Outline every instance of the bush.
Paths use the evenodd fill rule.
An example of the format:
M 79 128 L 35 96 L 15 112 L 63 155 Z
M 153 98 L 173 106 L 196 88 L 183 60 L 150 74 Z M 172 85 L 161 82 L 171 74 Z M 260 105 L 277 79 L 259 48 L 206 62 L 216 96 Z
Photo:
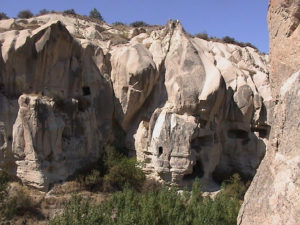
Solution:
M 143 27 L 148 26 L 150 25 L 143 21 L 136 21 L 132 23 L 131 22 L 130 26 L 135 27 Z
M 63 13 L 72 15 L 76 15 L 76 13 L 74 9 L 68 9 L 64 11 L 63 12 Z
M 96 215 L 94 209 L 89 202 L 89 199 L 84 199 L 80 197 L 76 196 L 73 196 L 71 200 L 65 207 L 63 214 L 60 216 L 55 217 L 54 219 L 50 221 L 50 225 L 83 225 L 87 224 L 88 225 L 93 225 L 100 224 L 102 223 L 97 223 L 97 218 L 100 217 Z
M 8 175 L 5 171 L 1 170 L 0 171 L 0 219 L 4 217 L 5 215 L 6 204 L 7 192 L 8 182 L 9 180 Z
M 105 148 L 105 152 L 104 154 L 94 167 L 87 170 L 82 171 L 77 177 L 77 181 L 85 188 L 91 191 L 97 191 L 101 190 L 108 191 L 112 191 L 123 190 L 126 184 L 135 190 L 140 191 L 143 187 L 145 179 L 145 176 L 137 161 L 133 158 L 128 158 L 124 149 L 118 149 L 112 146 L 108 145 Z
M 226 36 L 222 38 L 222 40 L 224 43 L 235 44 L 238 42 L 233 38 L 228 36 Z
M 117 190 L 123 190 L 126 184 L 127 184 L 134 189 L 138 191 L 140 191 L 142 188 L 145 180 L 145 176 L 143 172 L 139 167 L 138 169 L 138 164 L 136 160 L 133 158 L 129 159 L 124 157 L 119 160 L 118 163 L 114 164 L 109 170 L 108 175 L 107 173 L 104 177 L 104 190 L 106 191 Z
M 27 212 L 31 211 L 34 207 L 31 197 L 30 197 L 28 192 L 24 189 L 25 188 L 21 186 L 17 188 L 17 190 L 13 194 L 6 199 L 5 206 L 6 204 L 5 211 L 5 215 L 7 219 L 12 219 L 14 216 L 19 215 L 17 216 L 22 216 Z
M 51 12 L 46 9 L 43 9 L 39 11 L 38 15 L 40 16 L 41 15 L 45 15 L 50 13 Z
M 194 35 L 194 36 L 205 40 L 219 42 L 224 43 L 233 44 L 237 45 L 241 47 L 250 47 L 255 49 L 258 50 L 257 47 L 252 44 L 248 42 L 242 42 L 236 41 L 233 37 L 227 36 L 223 37 L 222 39 L 212 36 L 210 36 L 206 33 L 198 33 Z
M 27 19 L 33 17 L 33 13 L 29 10 L 23 10 L 18 13 L 18 18 Z
M 122 22 L 117 21 L 113 23 L 112 22 L 112 26 L 126 26 L 126 24 Z
M 199 33 L 194 35 L 197 37 L 205 40 L 209 40 L 209 37 L 207 33 Z
M 249 183 L 244 184 L 242 181 L 240 176 L 238 175 L 240 174 L 233 174 L 229 179 L 224 181 L 222 185 L 223 185 L 224 193 L 227 195 L 240 200 L 243 200 L 243 198 L 246 192 L 249 185 Z
M 142 192 L 137 192 L 126 186 L 122 192 L 117 192 L 112 195 L 110 199 L 98 205 L 93 205 L 88 203 L 88 199 L 84 199 L 75 197 L 66 206 L 63 214 L 53 219 L 49 224 L 54 225 L 84 224 L 129 225 L 133 224 L 138 225 L 158 225 L 162 224 L 167 225 L 215 225 L 219 224 L 226 225 L 232 225 L 236 224 L 236 220 L 241 203 L 235 194 L 231 195 L 223 189 L 213 200 L 208 197 L 202 197 L 200 182 L 196 178 L 191 192 L 184 191 L 181 195 L 176 188 L 170 188 L 163 186 L 159 191 L 150 190 Z M 236 178 L 232 179 L 236 182 Z
M 101 21 L 103 21 L 103 18 L 99 11 L 95 8 L 94 9 L 90 11 L 89 17 L 97 19 Z
M 102 188 L 101 187 L 103 179 L 103 175 L 101 175 L 100 171 L 96 169 L 92 169 L 87 175 L 79 175 L 77 179 L 77 180 L 80 184 L 82 186 L 90 191 L 98 190 Z
M 5 14 L 7 13 L 1 12 L 0 13 L 0 20 L 6 19 L 10 18 Z
M 4 170 L 0 170 L 0 205 L 3 202 L 4 198 L 6 195 L 6 191 L 8 184 L 8 175 Z

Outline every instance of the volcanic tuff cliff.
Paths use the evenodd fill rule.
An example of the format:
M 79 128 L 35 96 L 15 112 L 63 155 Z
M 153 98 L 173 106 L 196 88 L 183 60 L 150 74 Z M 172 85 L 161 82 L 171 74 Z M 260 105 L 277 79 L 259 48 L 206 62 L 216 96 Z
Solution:
M 276 97 L 272 122 L 271 120 L 272 128 L 266 155 L 261 164 L 248 191 L 246 193 L 244 202 L 239 214 L 238 224 L 245 225 L 296 225 L 300 224 L 300 120 L 300 57 L 300 25 L 300 0 L 271 0 L 269 6 L 268 20 L 270 35 L 270 57 L 271 65 L 270 72 L 270 77 L 272 85 L 272 94 Z
M 64 180 L 78 169 L 97 160 L 103 151 L 103 146 L 108 143 L 117 142 L 131 150 L 144 165 L 144 169 L 147 174 L 157 179 L 182 185 L 189 183 L 196 175 L 202 176 L 201 181 L 209 191 L 217 188 L 215 180 L 236 172 L 246 176 L 253 176 L 265 152 L 269 131 L 269 116 L 272 105 L 268 73 L 268 57 L 253 48 L 209 41 L 193 37 L 186 33 L 178 21 L 169 21 L 165 27 L 156 26 L 140 28 L 113 26 L 76 16 L 50 14 L 29 19 L 12 19 L 0 21 L 0 41 L 1 45 L 0 72 L 0 166 L 17 176 L 26 184 L 45 190 L 52 184 Z

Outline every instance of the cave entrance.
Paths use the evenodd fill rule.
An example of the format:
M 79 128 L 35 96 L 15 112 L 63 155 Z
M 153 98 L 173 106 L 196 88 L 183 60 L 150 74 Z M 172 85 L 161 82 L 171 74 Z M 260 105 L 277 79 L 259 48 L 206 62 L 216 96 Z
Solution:
M 198 160 L 197 160 L 195 165 L 193 167 L 193 172 L 190 174 L 188 174 L 183 177 L 183 181 L 193 180 L 197 177 L 200 178 L 204 175 L 204 172 L 203 165 L 200 159 Z
M 83 86 L 82 89 L 83 95 L 86 96 L 90 95 L 91 94 L 90 87 L 86 86 Z
M 158 157 L 160 157 L 163 153 L 163 147 L 160 146 L 159 148 L 159 152 Z
M 248 132 L 244 131 L 245 130 L 235 129 L 231 129 L 233 130 L 229 130 L 228 133 L 228 137 L 234 139 L 247 139 L 248 137 Z

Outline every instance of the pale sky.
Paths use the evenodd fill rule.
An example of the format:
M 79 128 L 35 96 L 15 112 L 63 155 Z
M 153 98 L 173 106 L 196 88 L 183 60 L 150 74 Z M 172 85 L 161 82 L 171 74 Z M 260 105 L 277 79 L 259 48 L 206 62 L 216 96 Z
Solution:
M 11 17 L 16 17 L 19 11 L 26 9 L 30 10 L 35 14 L 42 9 L 61 11 L 68 9 L 74 9 L 78 14 L 88 15 L 92 8 L 97 8 L 108 23 L 120 21 L 128 24 L 135 21 L 140 20 L 144 21 L 150 24 L 157 24 L 164 25 L 170 19 L 179 19 L 183 25 L 186 31 L 192 34 L 205 32 L 212 36 L 220 37 L 227 36 L 234 37 L 237 41 L 250 42 L 264 52 L 268 52 L 269 45 L 267 24 L 266 20 L 268 5 L 268 0 L 0 0 L 0 12 L 4 12 Z

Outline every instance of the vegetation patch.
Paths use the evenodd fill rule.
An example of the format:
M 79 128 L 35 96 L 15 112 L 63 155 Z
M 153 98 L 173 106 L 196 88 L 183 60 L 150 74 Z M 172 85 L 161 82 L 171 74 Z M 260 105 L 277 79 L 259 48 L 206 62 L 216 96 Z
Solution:
M 210 36 L 206 33 L 205 32 L 201 33 L 198 33 L 193 36 L 209 41 L 213 41 L 222 43 L 233 44 L 237 45 L 241 47 L 250 47 L 255 49 L 258 50 L 258 48 L 252 44 L 248 42 L 241 42 L 236 40 L 232 37 L 228 36 L 226 36 L 222 38 L 218 38 L 214 36 Z
M 63 214 L 54 218 L 50 222 L 51 225 L 61 225 L 82 224 L 95 225 L 99 224 L 114 225 L 129 225 L 133 224 L 138 225 L 158 225 L 162 224 L 167 225 L 171 224 L 182 225 L 232 225 L 236 224 L 236 220 L 241 203 L 240 192 L 235 193 L 236 190 L 245 190 L 240 187 L 242 184 L 238 176 L 233 176 L 230 184 L 224 185 L 222 189 L 213 201 L 210 197 L 203 197 L 199 180 L 195 180 L 192 191 L 186 191 L 180 192 L 177 188 L 164 186 L 159 189 L 151 189 L 138 192 L 128 186 L 123 189 L 123 191 L 115 192 L 110 199 L 100 204 L 90 204 L 88 199 L 81 198 L 75 195 L 70 202 L 66 205 Z

